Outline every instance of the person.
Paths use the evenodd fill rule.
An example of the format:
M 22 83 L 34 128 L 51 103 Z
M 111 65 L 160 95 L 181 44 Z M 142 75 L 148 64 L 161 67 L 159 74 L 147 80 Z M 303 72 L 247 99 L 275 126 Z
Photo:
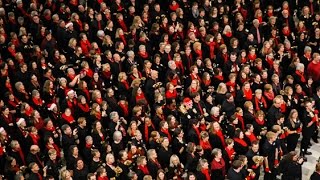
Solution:
M 320 178 L 320 165 L 319 161 L 316 165 L 315 170 L 310 177 L 310 180 L 316 180 Z
M 283 157 L 283 158 L 280 163 L 279 168 L 283 175 L 282 179 L 285 180 L 293 179 L 296 180 L 301 180 L 302 178 L 302 167 L 303 161 L 304 163 L 303 157 L 299 157 L 299 155 L 297 152 L 293 151 L 292 151 Z
M 279 165 L 278 154 L 277 148 L 275 144 L 276 138 L 277 138 L 276 133 L 269 131 L 266 135 L 267 139 L 265 143 L 263 144 L 262 149 L 262 154 L 264 158 L 264 166 L 265 168 L 264 173 L 265 171 L 264 179 L 268 180 L 275 179 L 277 173 L 276 172 L 276 167 Z
M 241 180 L 243 179 L 241 171 L 243 167 L 243 163 L 239 160 L 235 160 L 232 164 L 232 167 L 228 170 L 227 177 L 228 179 L 237 180 Z

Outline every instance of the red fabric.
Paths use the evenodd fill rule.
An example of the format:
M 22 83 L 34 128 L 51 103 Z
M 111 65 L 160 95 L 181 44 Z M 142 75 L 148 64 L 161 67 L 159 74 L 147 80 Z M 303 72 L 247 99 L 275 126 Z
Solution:
M 126 91 L 127 89 L 128 91 L 130 87 L 128 81 L 124 80 L 120 82 L 125 86 Z
M 149 175 L 150 174 L 147 166 L 139 165 L 138 168 L 139 169 L 142 171 L 144 175 Z
M 245 147 L 247 147 L 248 146 L 246 142 L 242 139 L 238 138 L 234 138 L 234 141 Z
M 74 119 L 72 115 L 68 116 L 64 113 L 63 112 L 62 117 L 63 119 L 69 123 L 71 123 L 75 120 Z
M 206 141 L 200 140 L 200 145 L 203 149 L 204 150 L 212 150 L 212 147 L 209 141 Z
M 29 134 L 32 140 L 34 145 L 38 145 L 38 142 L 40 138 L 39 135 L 38 135 L 31 133 Z
M 206 179 L 206 180 L 210 180 L 211 179 L 209 171 L 209 169 L 202 169 L 201 172 L 205 175 Z
M 244 130 L 245 129 L 245 125 L 243 117 L 237 114 L 236 113 L 236 117 L 239 119 L 237 120 L 241 122 L 241 129 Z
M 257 138 L 253 133 L 249 134 L 251 135 L 245 134 L 246 136 L 250 141 L 251 142 L 258 140 L 257 139 Z
M 244 95 L 246 100 L 249 101 L 251 101 L 253 96 L 252 95 L 252 90 L 250 89 L 248 90 L 243 90 Z
M 118 20 L 118 22 L 124 32 L 128 32 L 128 29 L 126 23 L 125 24 L 124 20 Z
M 90 108 L 88 104 L 86 103 L 87 104 L 78 103 L 78 107 L 84 112 L 89 112 L 90 110 Z
M 174 92 L 170 92 L 168 89 L 166 92 L 166 98 L 169 99 L 175 99 L 177 96 L 177 91 L 175 90 L 172 91 Z
M 232 37 L 232 32 L 228 32 L 224 35 L 229 38 Z
M 138 53 L 143 59 L 147 59 L 149 56 L 147 52 L 144 52 L 144 53 L 140 51 Z
M 124 35 L 119 35 L 119 37 L 122 41 L 125 47 L 127 45 L 127 41 Z
M 34 127 L 38 130 L 42 129 L 44 126 L 44 120 L 41 118 L 37 119 L 37 122 L 35 119 L 33 123 L 34 123 Z
M 260 120 L 257 118 L 255 120 L 258 125 L 263 126 L 265 125 L 265 123 L 264 119 Z
M 146 141 L 150 140 L 149 139 L 149 126 L 145 123 L 144 127 L 145 137 Z M 150 122 L 150 127 L 151 125 L 154 130 L 155 128 L 152 122 Z
M 304 73 L 297 70 L 296 71 L 295 73 L 297 73 L 295 74 L 299 76 L 301 82 L 306 83 L 306 79 L 305 78 Z
M 119 105 L 123 112 L 124 117 L 127 117 L 129 114 L 129 109 L 127 104 L 123 103 L 119 103 Z
M 230 160 L 231 161 L 232 161 L 234 157 L 232 157 L 235 153 L 235 152 L 234 148 L 229 149 L 227 146 L 225 149 Z
M 194 127 L 192 127 L 195 131 L 199 139 L 200 139 L 200 132 L 198 128 Z
M 216 132 L 217 135 L 220 139 L 222 143 L 223 147 L 226 147 L 225 139 L 223 134 L 221 130 L 220 130 Z
M 259 104 L 262 103 L 265 109 L 266 107 L 267 109 L 267 105 L 266 101 L 262 95 L 261 99 L 259 99 L 256 97 L 254 98 L 255 104 L 255 109 L 256 111 L 261 110 Z
M 194 104 L 197 104 L 199 110 L 201 115 L 205 114 L 204 113 L 204 112 L 201 106 L 200 102 Z
M 80 46 L 82 50 L 83 54 L 88 55 L 91 48 L 91 44 L 89 40 L 81 40 L 80 42 Z
M 206 43 L 208 44 L 210 52 L 210 59 L 214 59 L 214 55 L 216 54 L 214 54 L 216 43 L 214 42 L 210 42 Z
M 222 173 L 223 177 L 224 177 L 226 173 L 225 166 L 225 162 L 223 158 L 222 159 L 221 157 L 220 162 L 218 162 L 214 159 L 212 160 L 211 165 L 211 170 L 220 170 L 218 169 L 222 170 Z
M 172 137 L 171 136 L 168 129 L 166 129 L 162 128 L 161 131 L 162 132 L 167 135 L 169 142 L 171 142 Z
M 33 103 L 38 106 L 42 106 L 43 104 L 42 99 L 40 98 L 32 98 Z
M 21 159 L 24 165 L 26 165 L 25 157 L 23 152 L 21 148 L 15 150 L 18 152 Z

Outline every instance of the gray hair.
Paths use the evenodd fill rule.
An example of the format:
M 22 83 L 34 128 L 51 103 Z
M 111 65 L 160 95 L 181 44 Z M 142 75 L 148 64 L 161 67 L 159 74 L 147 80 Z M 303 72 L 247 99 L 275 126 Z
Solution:
M 305 46 L 304 51 L 305 52 L 311 51 L 309 52 L 313 51 L 312 50 L 310 46 Z
M 296 70 L 301 70 L 305 68 L 303 67 L 305 67 L 303 63 L 298 63 L 296 67 Z
M 97 30 L 97 35 L 98 37 L 102 37 L 106 35 L 105 34 L 103 30 L 99 30 L 98 32 Z
M 109 116 L 111 117 L 109 118 L 113 120 L 116 115 L 118 115 L 118 112 L 114 111 L 112 112 L 111 112 Z

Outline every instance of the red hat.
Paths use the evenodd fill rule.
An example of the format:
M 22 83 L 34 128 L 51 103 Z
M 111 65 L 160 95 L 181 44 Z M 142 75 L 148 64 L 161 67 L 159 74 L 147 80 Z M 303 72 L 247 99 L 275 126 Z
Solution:
M 51 111 L 56 107 L 58 106 L 54 103 L 49 104 L 47 105 L 48 109 L 49 110 Z
M 192 104 L 192 100 L 191 99 L 187 97 L 188 98 L 184 98 L 183 101 L 184 106 L 185 105 Z

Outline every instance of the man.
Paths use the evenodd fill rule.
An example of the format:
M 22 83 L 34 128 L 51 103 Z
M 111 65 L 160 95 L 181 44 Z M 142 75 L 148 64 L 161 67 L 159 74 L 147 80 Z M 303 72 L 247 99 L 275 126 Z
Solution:
M 146 81 L 145 87 L 145 91 L 144 91 L 146 95 L 147 101 L 148 99 L 149 104 L 154 104 L 154 101 L 155 91 L 159 91 L 162 86 L 162 83 L 160 82 L 158 82 L 158 71 L 154 70 L 151 71 L 151 76 Z
M 315 111 L 312 104 L 308 99 L 304 104 L 305 109 L 303 110 L 302 117 L 303 128 L 302 129 L 302 134 L 303 138 L 301 142 L 301 157 L 302 155 L 305 159 L 305 155 L 311 155 L 312 153 L 307 151 L 308 147 L 310 143 L 311 138 L 315 131 L 317 122 L 318 122 L 318 111 Z
M 256 174 L 257 175 L 255 176 L 259 178 L 260 174 L 260 168 L 256 167 L 256 163 L 253 161 L 253 157 L 255 156 L 259 156 L 260 155 L 259 152 L 259 141 L 254 141 L 250 144 L 252 144 L 251 147 L 246 154 L 247 160 L 248 158 L 248 168 L 253 170 Z
M 254 19 L 253 21 L 253 25 L 251 29 L 250 28 L 250 33 L 252 33 L 257 41 L 257 42 L 259 46 L 263 43 L 264 39 L 264 34 L 261 29 L 260 24 L 258 19 Z
M 28 166 L 31 171 L 30 175 L 29 173 L 29 178 L 27 179 L 32 180 L 41 180 L 43 179 L 43 175 L 40 173 L 40 169 L 37 163 L 33 162 L 28 165 L 30 166 Z M 44 176 L 46 173 L 46 169 L 44 169 Z
M 226 95 L 226 99 L 222 104 L 221 108 L 222 112 L 225 112 L 228 118 L 232 116 L 235 112 L 235 108 L 236 108 L 234 101 L 234 98 L 231 93 L 227 93 Z
M 229 170 L 227 174 L 228 179 L 233 180 L 243 180 L 242 174 L 241 171 L 243 167 L 243 165 L 242 161 L 238 160 L 235 160 L 232 164 L 232 166 Z
M 281 113 L 280 109 L 281 103 L 282 100 L 278 97 L 275 97 L 273 101 L 273 104 L 268 111 L 267 115 L 266 119 L 267 117 L 267 125 L 268 129 L 272 129 L 270 128 L 276 123 L 277 115 Z
M 276 168 L 279 164 L 277 146 L 276 148 L 275 142 L 277 137 L 275 133 L 270 131 L 266 134 L 267 141 L 263 144 L 262 149 L 262 154 L 264 158 L 264 162 L 265 172 L 264 179 L 267 180 L 272 180 L 276 179 Z
M 314 53 L 313 56 L 313 60 L 308 64 L 307 69 L 308 76 L 311 76 L 313 80 L 313 81 L 315 84 L 315 86 L 319 86 L 320 85 L 319 80 L 320 82 L 320 70 L 319 72 L 320 66 L 320 54 L 318 53 Z
M 42 159 L 40 157 L 39 152 L 40 154 L 40 149 L 38 145 L 33 145 L 30 147 L 30 151 L 26 158 L 26 163 L 29 164 L 34 162 L 37 163 L 38 166 L 42 168 L 44 168 L 44 164 Z

